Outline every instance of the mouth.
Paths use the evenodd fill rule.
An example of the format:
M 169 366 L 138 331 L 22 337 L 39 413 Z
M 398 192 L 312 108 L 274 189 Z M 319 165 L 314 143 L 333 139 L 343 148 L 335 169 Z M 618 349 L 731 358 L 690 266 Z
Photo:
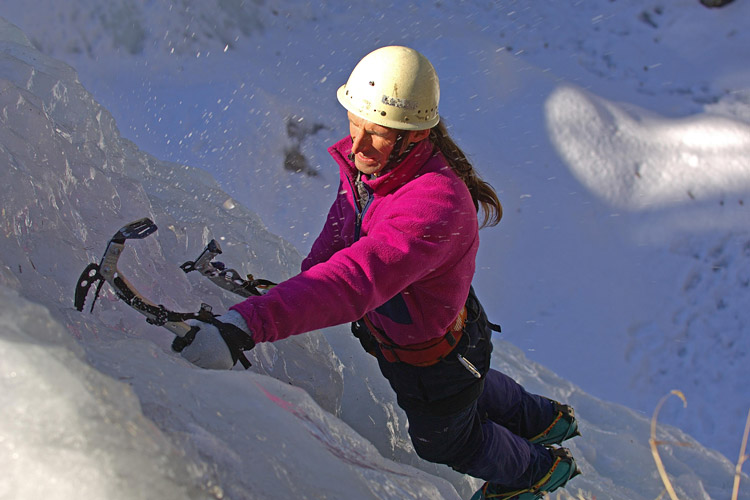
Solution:
M 357 153 L 355 156 L 356 160 L 361 163 L 370 166 L 374 166 L 379 164 L 380 163 L 376 159 L 372 158 L 366 156 L 361 153 Z

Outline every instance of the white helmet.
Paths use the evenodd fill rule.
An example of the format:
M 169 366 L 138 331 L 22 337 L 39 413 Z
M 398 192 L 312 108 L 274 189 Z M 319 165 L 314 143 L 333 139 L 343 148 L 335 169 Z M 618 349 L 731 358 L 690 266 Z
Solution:
M 435 70 L 427 58 L 415 50 L 400 46 L 388 46 L 376 50 L 367 55 L 356 65 L 346 84 L 340 87 L 337 92 L 337 99 L 348 111 L 361 118 L 385 127 L 404 130 L 422 130 L 432 128 L 438 123 L 439 83 Z

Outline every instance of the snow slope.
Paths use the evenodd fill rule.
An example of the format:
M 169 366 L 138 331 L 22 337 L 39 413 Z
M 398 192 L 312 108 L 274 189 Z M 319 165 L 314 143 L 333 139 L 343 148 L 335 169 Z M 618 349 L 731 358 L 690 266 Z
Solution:
M 196 472 L 188 482 L 203 492 L 209 483 L 225 489 L 253 466 L 252 456 L 239 452 L 235 465 L 227 465 L 226 447 L 194 444 L 203 439 L 231 442 L 229 427 L 245 428 L 240 417 L 213 433 L 213 408 L 160 404 L 164 392 L 181 392 L 184 367 L 168 353 L 168 334 L 146 326 L 120 304 L 101 299 L 93 319 L 70 311 L 71 285 L 86 262 L 98 259 L 104 243 L 121 224 L 148 214 L 161 226 L 157 237 L 144 242 L 132 271 L 145 289 L 173 308 L 194 309 L 200 299 L 227 307 L 233 300 L 176 271 L 176 264 L 195 257 L 209 237 L 220 237 L 229 262 L 241 262 L 245 271 L 277 279 L 293 274 L 300 256 L 290 245 L 264 231 L 265 224 L 304 251 L 315 235 L 336 185 L 324 146 L 345 133 L 333 92 L 359 57 L 376 45 L 395 42 L 417 46 L 436 62 L 444 88 L 442 110 L 457 137 L 489 180 L 500 188 L 507 215 L 499 228 L 484 232 L 477 287 L 492 317 L 503 324 L 506 338 L 575 383 L 575 387 L 552 376 L 502 341 L 496 363 L 540 390 L 574 402 L 590 430 L 574 447 L 584 457 L 586 476 L 575 483 L 600 498 L 655 498 L 660 490 L 646 448 L 646 423 L 626 410 L 580 395 L 577 387 L 649 414 L 662 395 L 677 387 L 688 395 L 689 408 L 668 404 L 661 415 L 734 460 L 750 399 L 746 390 L 749 256 L 747 249 L 748 116 L 746 4 L 710 11 L 688 0 L 661 7 L 638 1 L 602 4 L 465 2 L 438 5 L 414 4 L 394 20 L 387 4 L 311 5 L 299 3 L 246 4 L 223 16 L 219 3 L 190 4 L 189 12 L 165 4 L 37 2 L 38 10 L 9 1 L 1 12 L 22 26 L 44 51 L 73 63 L 87 88 L 114 113 L 125 134 L 142 148 L 179 165 L 160 162 L 119 137 L 111 117 L 77 83 L 71 69 L 30 49 L 10 27 L 2 33 L 21 44 L 3 52 L 3 151 L 10 169 L 3 171 L 3 285 L 20 290 L 26 299 L 47 306 L 54 319 L 77 336 L 88 361 L 111 377 L 130 381 L 145 414 L 171 442 L 154 455 L 181 453 Z M 323 408 L 341 417 L 387 457 L 436 472 L 411 454 L 402 419 L 382 381 L 342 328 L 257 350 L 257 369 L 307 390 Z M 683 478 L 687 498 L 701 498 L 700 488 L 724 499 L 730 470 L 721 458 L 697 448 L 667 468 Z M 288 491 L 295 486 L 279 469 L 239 482 L 253 499 L 252 483 Z M 302 175 L 283 169 L 283 159 L 297 148 L 309 162 Z M 234 404 L 225 383 L 203 381 L 221 406 Z M 632 468 L 632 456 L 638 461 L 633 476 L 653 478 L 634 488 L 621 473 Z M 186 432 L 172 417 L 187 408 L 197 415 Z M 470 486 L 450 471 L 440 470 L 465 495 Z M 252 14 L 254 28 L 245 34 L 233 20 Z M 35 449 L 39 443 L 6 441 L 6 450 Z M 23 392 L 14 394 L 32 406 L 41 402 Z M 173 473 L 155 468 L 154 483 Z M 415 485 L 408 494 L 417 499 L 426 490 Z M 39 423 L 39 442 L 51 429 Z M 72 449 L 92 450 L 74 439 Z M 212 177 L 181 163 L 208 169 Z M 363 495 L 376 495 L 364 481 Z M 155 363 L 139 365 L 144 355 Z

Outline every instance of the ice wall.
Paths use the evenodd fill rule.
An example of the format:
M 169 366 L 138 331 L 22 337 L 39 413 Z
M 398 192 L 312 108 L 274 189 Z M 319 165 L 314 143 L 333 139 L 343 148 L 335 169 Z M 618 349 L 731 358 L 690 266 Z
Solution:
M 38 53 L 19 31 L 0 19 L 0 212 L 3 230 L 0 265 L 0 390 L 4 411 L 0 425 L 0 463 L 9 474 L 0 479 L 0 494 L 15 497 L 76 498 L 101 495 L 115 498 L 253 498 L 456 498 L 467 495 L 475 484 L 447 469 L 420 462 L 412 453 L 405 432 L 405 422 L 373 362 L 342 327 L 260 347 L 252 352 L 253 371 L 212 372 L 194 368 L 169 350 L 170 333 L 147 324 L 105 289 L 92 315 L 71 309 L 76 278 L 87 263 L 98 260 L 109 237 L 124 223 L 148 215 L 160 226 L 155 236 L 129 245 L 121 268 L 148 298 L 178 310 L 195 310 L 201 301 L 211 303 L 218 312 L 236 300 L 195 276 L 184 276 L 176 265 L 196 257 L 210 237 L 221 240 L 227 262 L 257 276 L 281 279 L 294 273 L 301 258 L 289 244 L 267 232 L 258 217 L 229 198 L 208 174 L 187 166 L 160 162 L 121 138 L 109 113 L 80 85 L 72 68 Z M 574 403 L 580 414 L 584 436 L 570 444 L 586 474 L 570 485 L 590 497 L 622 499 L 656 498 L 661 490 L 647 447 L 647 420 L 627 409 L 597 400 L 527 359 L 511 345 L 500 342 L 494 363 L 532 389 Z M 677 430 L 662 428 L 663 439 L 692 442 L 690 448 L 665 448 L 667 462 L 683 498 L 728 497 L 733 466 L 717 453 L 706 451 Z

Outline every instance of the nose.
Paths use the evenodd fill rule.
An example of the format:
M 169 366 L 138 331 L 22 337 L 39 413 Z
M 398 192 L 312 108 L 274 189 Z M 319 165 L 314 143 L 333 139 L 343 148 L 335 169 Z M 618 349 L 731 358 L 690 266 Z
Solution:
M 354 153 L 362 152 L 366 146 L 366 142 L 368 134 L 364 131 L 364 126 L 356 127 L 352 126 L 351 132 L 352 142 L 353 142 L 351 150 Z

